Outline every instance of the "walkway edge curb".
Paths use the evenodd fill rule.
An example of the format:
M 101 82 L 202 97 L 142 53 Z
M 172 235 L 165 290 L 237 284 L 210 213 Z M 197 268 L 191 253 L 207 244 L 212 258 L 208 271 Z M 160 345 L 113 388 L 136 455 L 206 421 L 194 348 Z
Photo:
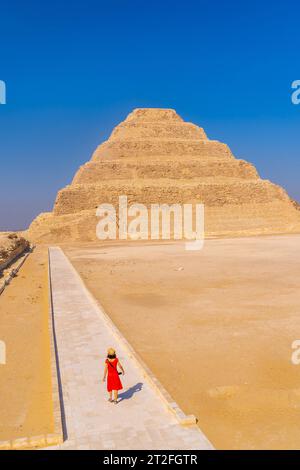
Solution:
M 52 443 L 47 443 L 47 445 L 57 445 L 63 443 L 64 439 L 64 435 L 62 423 L 63 409 L 62 411 L 61 401 L 62 397 L 61 396 L 59 384 L 59 374 L 58 355 L 56 343 L 55 330 L 54 316 L 53 307 L 52 290 L 51 279 L 51 273 L 50 254 L 48 248 L 48 292 L 49 310 L 48 321 L 50 338 L 51 368 L 52 394 L 53 405 L 54 427 L 54 433 L 53 437 L 56 436 Z
M 98 302 L 88 289 L 85 283 L 69 259 L 60 247 L 52 247 L 60 250 L 66 259 L 78 279 L 91 302 L 96 308 L 97 313 L 99 314 L 116 338 L 122 345 L 127 352 L 130 358 L 134 360 L 135 363 L 141 371 L 143 376 L 147 381 L 166 407 L 175 417 L 180 425 L 185 426 L 196 426 L 198 420 L 194 415 L 186 415 L 183 411 L 170 395 L 165 388 L 133 348 L 113 322 L 107 314 L 100 302 Z M 215 449 L 200 428 L 197 425 L 197 428 L 203 439 L 208 443 L 212 450 Z

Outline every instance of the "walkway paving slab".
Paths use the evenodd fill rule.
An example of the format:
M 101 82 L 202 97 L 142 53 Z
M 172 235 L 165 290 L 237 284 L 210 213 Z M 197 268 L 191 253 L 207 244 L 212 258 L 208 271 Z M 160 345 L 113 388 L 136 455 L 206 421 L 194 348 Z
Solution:
M 77 272 L 60 248 L 54 247 L 49 249 L 50 276 L 56 341 L 58 356 L 58 367 L 61 383 L 61 402 L 65 439 L 64 443 L 51 449 L 121 450 L 126 449 L 202 450 L 213 448 L 197 425 L 181 426 L 175 417 L 167 408 L 159 396 L 146 380 L 141 370 L 127 353 L 122 342 L 117 339 L 105 321 L 100 306 L 94 301 Z M 120 402 L 115 405 L 107 401 L 106 385 L 102 381 L 107 347 L 114 347 L 125 370 L 125 376 L 121 377 L 124 389 L 120 394 Z

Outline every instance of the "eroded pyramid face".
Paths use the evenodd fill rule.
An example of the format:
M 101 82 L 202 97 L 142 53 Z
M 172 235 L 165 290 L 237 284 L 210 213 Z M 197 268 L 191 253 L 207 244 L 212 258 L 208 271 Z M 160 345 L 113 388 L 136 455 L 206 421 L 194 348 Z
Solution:
M 235 158 L 226 144 L 208 139 L 203 129 L 191 123 L 185 122 L 173 109 L 135 109 L 127 118 L 114 129 L 109 139 L 100 145 L 93 154 L 92 159 L 78 170 L 71 184 L 59 192 L 54 207 L 53 213 L 40 215 L 33 223 L 29 231 L 31 238 L 45 240 L 96 240 L 96 209 L 100 204 L 109 203 L 117 206 L 119 196 L 127 195 L 129 203 L 141 203 L 148 207 L 152 204 L 168 204 L 203 203 L 205 207 L 205 233 L 207 237 L 238 236 L 277 233 L 300 232 L 300 213 L 282 188 L 267 181 L 260 179 L 254 166 L 247 162 Z

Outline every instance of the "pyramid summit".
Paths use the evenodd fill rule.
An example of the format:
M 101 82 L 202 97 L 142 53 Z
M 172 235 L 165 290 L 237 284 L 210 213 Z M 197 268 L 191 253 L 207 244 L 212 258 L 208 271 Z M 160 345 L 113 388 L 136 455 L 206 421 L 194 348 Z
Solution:
M 109 203 L 117 207 L 119 195 L 127 195 L 129 203 L 142 203 L 148 207 L 152 204 L 166 204 L 203 203 L 205 207 L 205 237 L 246 236 L 265 234 L 300 233 L 300 212 L 285 190 L 267 180 L 261 180 L 253 164 L 235 158 L 227 145 L 218 141 L 208 139 L 204 130 L 196 125 L 185 121 L 172 109 L 145 108 L 133 110 L 113 131 L 109 139 L 98 146 L 89 162 L 80 167 L 70 185 L 59 191 L 52 212 L 42 214 L 35 219 L 28 230 L 28 236 L 35 241 L 58 242 L 73 240 L 83 241 L 96 240 L 96 228 L 97 224 L 96 209 L 100 204 Z

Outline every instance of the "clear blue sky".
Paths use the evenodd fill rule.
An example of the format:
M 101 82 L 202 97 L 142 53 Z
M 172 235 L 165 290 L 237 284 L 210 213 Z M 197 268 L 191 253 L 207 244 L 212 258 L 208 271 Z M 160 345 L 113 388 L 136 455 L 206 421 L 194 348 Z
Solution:
M 203 126 L 210 137 L 228 143 L 236 156 L 254 162 L 262 176 L 283 185 L 294 198 L 300 199 L 300 167 L 299 142 L 300 106 L 291 105 L 291 82 L 300 78 L 300 1 L 234 1 L 170 0 L 60 1 L 3 1 L 0 7 L 0 79 L 7 83 L 7 105 L 0 105 L 0 230 L 24 228 L 39 212 L 51 210 L 57 190 L 70 182 L 77 167 L 88 160 L 95 147 L 108 136 L 113 127 L 135 107 L 174 107 L 183 118 Z

